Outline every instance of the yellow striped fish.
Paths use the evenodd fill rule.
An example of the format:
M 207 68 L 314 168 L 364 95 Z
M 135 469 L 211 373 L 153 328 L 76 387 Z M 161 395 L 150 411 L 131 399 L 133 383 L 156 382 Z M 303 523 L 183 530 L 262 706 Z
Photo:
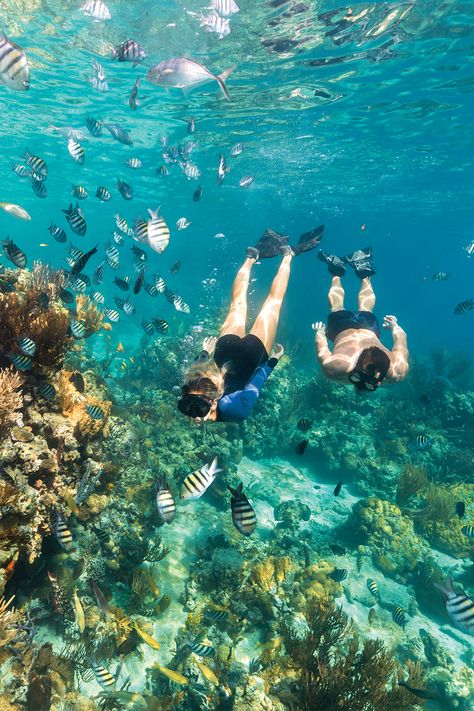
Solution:
M 189 500 L 200 498 L 215 479 L 216 474 L 222 470 L 217 468 L 217 456 L 210 465 L 205 465 L 200 469 L 188 475 L 184 480 L 181 488 L 180 499 Z
M 154 639 L 154 638 L 139 627 L 135 621 L 132 625 L 142 640 L 144 642 L 153 649 L 158 650 L 160 649 L 160 643 Z
M 85 627 L 85 617 L 83 608 L 79 598 L 76 591 L 74 590 L 73 596 L 75 616 L 77 625 L 81 635 L 84 631 Z
M 95 675 L 97 681 L 102 688 L 107 691 L 113 690 L 115 689 L 116 681 L 115 677 L 104 667 L 91 660 L 91 665 Z
M 156 669 L 163 675 L 173 682 L 183 685 L 189 684 L 189 680 L 180 673 L 163 666 L 157 663 L 154 663 L 152 668 Z

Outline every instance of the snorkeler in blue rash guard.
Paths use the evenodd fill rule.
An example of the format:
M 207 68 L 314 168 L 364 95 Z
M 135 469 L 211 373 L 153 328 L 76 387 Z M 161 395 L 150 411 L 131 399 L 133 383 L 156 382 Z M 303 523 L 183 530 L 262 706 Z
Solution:
M 218 338 L 205 338 L 202 352 L 186 372 L 178 405 L 180 412 L 198 421 L 243 421 L 249 416 L 267 379 L 283 354 L 283 347 L 279 344 L 273 349 L 282 303 L 287 289 L 293 256 L 315 248 L 322 237 L 323 226 L 301 236 L 294 250 L 287 244 L 289 238 L 268 229 L 256 246 L 248 248 L 245 262 L 238 272 L 233 284 L 231 305 Z M 247 295 L 251 270 L 258 258 L 272 257 L 282 255 L 282 261 L 263 306 L 249 334 L 245 330 L 247 314 Z

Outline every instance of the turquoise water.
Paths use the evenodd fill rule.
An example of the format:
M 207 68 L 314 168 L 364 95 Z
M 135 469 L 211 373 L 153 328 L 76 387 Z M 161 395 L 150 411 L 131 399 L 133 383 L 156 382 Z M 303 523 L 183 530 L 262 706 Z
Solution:
M 35 647 L 51 642 L 58 656 L 64 643 L 78 643 L 79 636 L 53 616 L 45 570 L 55 570 L 71 600 L 75 588 L 87 609 L 98 609 L 87 580 L 97 579 L 113 605 L 162 642 L 161 653 L 143 645 L 129 654 L 110 647 L 87 634 L 89 656 L 94 649 L 131 690 L 149 697 L 147 708 L 337 709 L 333 696 L 324 706 L 313 688 L 314 704 L 301 696 L 300 659 L 282 673 L 276 660 L 290 657 L 290 640 L 272 656 L 264 647 L 260 682 L 247 673 L 250 660 L 262 655 L 261 644 L 283 635 L 292 613 L 301 621 L 310 592 L 320 584 L 358 626 L 362 639 L 380 637 L 402 666 L 419 660 L 424 670 L 411 685 L 437 691 L 427 708 L 468 709 L 474 696 L 472 639 L 452 627 L 442 605 L 431 604 L 433 574 L 449 574 L 469 592 L 473 590 L 472 543 L 459 529 L 473 523 L 474 396 L 471 367 L 474 311 L 455 316 L 456 304 L 474 298 L 473 263 L 465 248 L 473 241 L 472 38 L 473 6 L 470 2 L 357 3 L 324 20 L 334 6 L 326 2 L 240 2 L 224 38 L 201 24 L 212 15 L 205 1 L 108 1 L 112 19 L 98 22 L 80 10 L 80 1 L 25 2 L 0 2 L 0 28 L 25 51 L 32 70 L 29 92 L 13 92 L 0 83 L 1 201 L 22 205 L 32 218 L 25 223 L 0 210 L 0 238 L 10 237 L 27 255 L 29 269 L 36 260 L 61 270 L 71 243 L 85 252 L 98 245 L 98 252 L 83 271 L 92 276 L 116 227 L 116 212 L 132 226 L 158 207 L 170 231 L 169 245 L 161 256 L 146 247 L 146 281 L 156 274 L 190 306 L 190 314 L 178 312 L 163 296 L 130 295 L 136 314 L 87 339 L 81 351 L 68 354 L 65 368 L 86 373 L 87 391 L 114 406 L 103 431 L 79 435 L 58 420 L 74 417 L 64 404 L 38 401 L 34 373 L 24 386 L 34 402 L 15 427 L 32 429 L 39 458 L 25 451 L 20 435 L 2 430 L 1 481 L 24 481 L 38 493 L 40 545 L 28 566 L 31 550 L 24 542 L 3 544 L 5 568 L 15 552 L 16 573 L 2 575 L 2 593 L 38 620 Z M 277 368 L 246 427 L 197 428 L 175 414 L 176 390 L 184 366 L 200 349 L 201 337 L 215 333 L 228 305 L 233 277 L 246 252 L 268 227 L 291 236 L 290 241 L 324 223 L 323 250 L 341 255 L 373 245 L 378 315 L 396 314 L 407 333 L 413 368 L 406 382 L 360 403 L 348 389 L 326 386 L 315 360 L 311 322 L 326 319 L 329 276 L 313 252 L 296 258 L 277 334 L 290 357 Z M 183 476 L 217 456 L 223 461 L 225 484 L 241 480 L 257 511 L 258 528 L 251 540 L 238 539 L 230 524 L 224 484 L 164 531 L 155 518 L 154 487 L 159 472 L 166 472 L 176 498 Z M 145 76 L 157 62 L 179 56 L 193 58 L 215 74 L 234 68 L 226 83 L 232 101 L 226 101 L 214 80 L 189 92 L 155 86 Z M 170 610 L 155 614 L 149 590 L 138 619 L 130 581 L 134 570 L 148 569 L 142 544 L 158 545 L 159 536 L 171 550 L 153 573 L 161 593 L 171 598 Z M 49 676 L 27 660 L 19 671 L 5 655 L 0 695 L 7 708 L 36 710 L 27 675 Z M 179 655 L 183 625 L 189 638 L 212 641 L 219 650 L 217 664 L 208 663 L 220 679 L 219 692 Z M 81 518 L 70 504 L 89 460 L 107 473 L 96 493 L 110 498 L 102 510 Z M 431 510 L 427 484 L 405 499 L 397 496 L 397 480 L 407 463 L 424 468 L 434 488 L 450 487 L 446 514 Z M 29 180 L 10 171 L 28 149 L 48 163 L 47 199 L 35 197 Z M 128 298 L 113 283 L 114 277 L 135 277 L 131 238 L 125 235 L 117 271 L 104 265 L 104 306 L 116 308 L 112 297 Z M 75 709 L 74 694 L 93 699 L 101 688 L 86 674 L 56 682 L 56 709 Z M 210 601 L 232 611 L 243 630 L 207 628 L 186 617 Z M 59 509 L 71 525 L 78 549 L 69 564 L 49 533 L 48 508 Z M 249 318 L 255 317 L 276 269 L 275 260 L 262 260 L 251 273 Z M 287 556 L 295 567 L 267 589 L 257 587 L 255 566 L 272 557 Z M 79 202 L 87 222 L 86 236 L 73 235 L 62 212 L 73 202 L 72 185 L 84 185 L 90 196 Z M 189 158 L 202 172 L 198 180 L 186 178 L 178 162 L 167 162 L 163 152 L 188 140 L 196 143 Z M 131 37 L 145 47 L 148 57 L 136 66 L 111 60 L 111 49 Z M 357 503 L 377 495 L 383 524 L 364 539 Z M 130 130 L 133 146 L 116 142 L 105 128 L 97 139 L 86 129 L 86 116 Z M 179 695 L 180 686 L 144 670 L 156 662 L 193 678 L 192 689 Z M 368 626 L 367 577 L 376 578 L 382 590 L 379 626 Z M 95 528 L 119 531 L 113 554 L 96 553 Z M 314 422 L 305 459 L 295 455 L 300 417 Z M 140 324 L 151 317 L 169 321 L 168 336 L 146 337 Z M 340 590 L 327 583 L 330 565 L 348 570 L 350 580 Z M 67 143 L 72 131 L 86 151 L 83 166 L 70 158 Z M 109 90 L 102 92 L 91 86 L 94 61 L 103 65 Z M 393 605 L 404 607 L 411 620 L 403 633 L 392 622 Z M 378 711 L 374 694 L 363 707 L 343 693 L 344 709 Z M 386 701 L 385 708 L 408 709 L 420 699 L 412 695 Z M 67 230 L 69 244 L 57 244 L 47 229 L 52 222 Z M 108 373 L 102 369 L 107 337 L 118 350 Z M 72 583 L 68 572 L 83 554 L 88 572 Z M 47 479 L 47 452 L 59 460 L 56 485 Z M 133 200 L 125 201 L 116 188 L 118 178 L 133 186 Z M 349 308 L 356 295 L 357 281 L 351 273 L 345 279 Z M 146 708 L 127 699 L 108 700 L 110 708 Z M 230 169 L 220 187 L 216 176 L 221 153 Z M 425 452 L 415 449 L 415 437 L 424 434 L 434 441 Z M 140 76 L 137 111 L 129 108 L 129 94 Z M 111 200 L 103 205 L 94 195 L 100 185 L 110 189 Z M 418 632 L 421 626 L 432 635 L 422 654 Z M 452 505 L 460 498 L 466 505 L 461 522 Z M 356 545 L 364 547 L 362 574 L 356 562 Z M 42 371 L 60 392 L 58 372 Z M 331 493 L 339 479 L 345 481 L 341 500 Z M 406 516 L 406 527 L 396 521 L 395 502 Z M 132 156 L 143 163 L 138 171 L 124 165 Z M 60 438 L 70 455 L 61 466 Z M 239 157 L 229 153 L 236 143 L 245 145 Z M 175 222 L 184 217 L 192 224 L 180 231 Z M 238 186 L 244 176 L 254 177 L 249 188 Z M 35 482 L 39 477 L 52 488 L 48 494 Z M 429 576 L 419 561 L 434 561 Z M 203 190 L 201 201 L 192 201 L 198 184 Z M 432 280 L 439 271 L 450 275 L 446 281 Z M 192 116 L 196 132 L 186 131 Z M 440 645 L 451 655 L 442 660 Z

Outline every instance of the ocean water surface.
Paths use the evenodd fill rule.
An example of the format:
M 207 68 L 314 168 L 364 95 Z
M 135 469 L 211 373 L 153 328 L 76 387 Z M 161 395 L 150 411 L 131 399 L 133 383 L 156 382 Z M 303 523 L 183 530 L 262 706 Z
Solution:
M 358 3 L 345 6 L 306 0 L 134 0 L 82 1 L 0 0 L 0 29 L 25 52 L 31 71 L 29 90 L 16 92 L 0 81 L 0 201 L 22 206 L 32 218 L 26 221 L 0 210 L 0 239 L 10 238 L 27 257 L 26 269 L 16 269 L 4 248 L 0 278 L 0 592 L 7 607 L 0 606 L 0 707 L 14 711 L 122 709 L 299 709 L 365 711 L 418 708 L 468 711 L 474 702 L 473 649 L 474 426 L 473 133 L 473 3 L 456 0 Z M 408 335 L 411 368 L 407 380 L 360 399 L 350 387 L 326 383 L 315 358 L 312 322 L 327 319 L 330 275 L 312 251 L 295 258 L 277 336 L 286 351 L 246 424 L 194 424 L 175 409 L 183 370 L 200 351 L 203 337 L 217 334 L 228 307 L 233 278 L 249 247 L 269 228 L 289 236 L 291 244 L 318 225 L 325 225 L 321 249 L 342 256 L 370 245 L 374 250 L 376 315 L 395 314 Z M 20 373 L 21 404 L 1 380 L 37 312 L 17 317 L 12 298 L 23 303 L 32 287 L 27 274 L 44 266 L 68 271 L 72 248 L 85 253 L 98 247 L 82 271 L 92 282 L 61 281 L 73 296 L 68 305 L 44 284 L 61 278 L 49 272 L 37 293 L 46 290 L 55 304 L 45 307 L 44 348 L 64 339 L 64 353 Z M 185 90 L 154 85 L 148 72 L 174 56 L 195 60 L 213 75 L 206 84 Z M 51 326 L 49 307 L 81 321 L 75 297 L 100 291 L 95 325 L 83 340 Z M 227 487 L 240 481 L 257 514 L 257 529 L 248 539 L 233 529 Z M 200 501 L 179 502 L 182 479 L 216 457 L 224 470 Z M 257 314 L 276 270 L 277 259 L 262 259 L 253 267 L 249 292 L 249 326 Z M 162 255 L 137 239 L 136 223 L 158 208 L 171 236 Z M 468 616 L 468 628 L 454 625 L 437 587 L 450 576 Z M 176 520 L 167 526 L 158 515 L 155 502 L 159 476 L 165 475 L 177 505 Z M 78 203 L 88 226 L 84 236 L 72 232 L 64 212 Z M 26 150 L 47 162 L 47 180 L 36 182 L 24 155 Z M 344 278 L 348 308 L 355 307 L 358 283 L 352 271 Z M 139 43 L 147 56 L 122 62 L 125 41 Z M 320 643 L 343 611 L 347 617 L 332 645 Z M 73 547 L 64 544 L 57 516 L 72 533 Z M 57 241 L 48 229 L 53 224 L 65 230 L 67 242 Z M 166 324 L 149 335 L 143 325 L 152 318 Z M 147 288 L 132 294 L 142 266 Z M 85 152 L 81 162 L 70 156 L 71 141 Z M 118 180 L 132 187 L 133 199 L 123 199 Z M 229 101 L 214 77 L 225 72 Z M 101 135 L 92 135 L 87 118 L 96 119 Z M 218 179 L 219 156 L 224 156 L 228 170 Z M 306 437 L 309 446 L 301 457 L 294 449 Z M 45 382 L 54 385 L 53 396 L 40 395 Z M 88 191 L 85 200 L 73 195 L 74 185 Z M 106 202 L 95 196 L 99 187 L 110 191 Z M 83 415 L 87 407 L 99 407 L 99 416 Z M 310 419 L 308 435 L 297 423 Z M 384 647 L 362 649 L 375 639 Z M 103 281 L 93 276 L 103 263 Z

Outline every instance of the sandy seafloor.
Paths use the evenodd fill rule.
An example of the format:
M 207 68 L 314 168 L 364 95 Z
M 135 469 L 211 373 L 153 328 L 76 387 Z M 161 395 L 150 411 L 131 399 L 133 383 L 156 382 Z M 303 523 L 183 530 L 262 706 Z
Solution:
M 331 560 L 337 567 L 347 569 L 349 575 L 343 582 L 344 594 L 335 601 L 354 622 L 361 637 L 382 639 L 389 649 L 419 639 L 420 654 L 424 650 L 418 633 L 421 628 L 427 630 L 453 657 L 457 669 L 472 663 L 472 639 L 452 626 L 446 616 L 446 623 L 439 625 L 418 611 L 413 614 L 413 599 L 406 587 L 385 576 L 365 556 L 359 573 L 357 568 L 355 556 L 348 551 L 348 555 L 332 555 Z M 219 520 L 223 513 L 207 503 L 205 496 L 199 500 L 180 504 L 172 526 L 159 529 L 164 543 L 172 551 L 160 564 L 160 579 L 156 578 L 157 586 L 171 598 L 171 605 L 155 624 L 153 636 L 161 643 L 159 652 L 145 645 L 140 646 L 141 656 L 131 654 L 122 667 L 117 683 L 118 689 L 127 681 L 131 682 L 130 691 L 145 691 L 145 669 L 157 662 L 166 665 L 174 654 L 176 633 L 184 624 L 189 611 L 180 603 L 191 564 L 195 561 L 195 545 L 207 537 L 212 529 L 219 530 Z M 334 497 L 334 483 L 328 484 L 308 467 L 301 466 L 297 468 L 287 461 L 277 458 L 254 461 L 244 457 L 239 465 L 238 474 L 256 510 L 258 524 L 254 536 L 264 542 L 275 524 L 273 506 L 286 499 L 296 499 L 309 506 L 313 512 L 309 521 L 301 523 L 301 530 L 310 529 L 315 540 L 336 543 L 334 529 L 346 521 L 352 507 L 359 497 L 354 494 L 354 487 L 344 485 L 338 498 Z M 247 636 L 234 648 L 235 660 L 247 666 L 260 652 L 258 645 L 263 642 L 261 629 Z M 449 570 L 454 579 L 463 569 L 463 559 L 456 559 L 432 549 L 431 554 L 442 569 Z M 367 613 L 375 603 L 367 588 L 367 578 L 374 578 L 378 584 L 380 596 L 374 623 L 370 626 Z M 266 482 L 264 491 L 268 492 L 268 477 L 271 472 L 275 478 L 274 501 L 258 500 L 258 482 Z M 395 604 L 410 612 L 404 629 L 393 622 L 391 610 Z M 38 643 L 50 641 L 58 652 L 63 642 L 56 638 L 50 629 L 42 627 L 38 634 Z M 94 697 L 102 690 L 95 681 L 80 684 L 83 695 Z M 212 642 L 212 626 L 208 635 Z M 439 594 L 433 586 L 433 595 Z M 458 694 L 463 695 L 462 689 L 457 689 Z M 109 669 L 114 673 L 116 666 Z

